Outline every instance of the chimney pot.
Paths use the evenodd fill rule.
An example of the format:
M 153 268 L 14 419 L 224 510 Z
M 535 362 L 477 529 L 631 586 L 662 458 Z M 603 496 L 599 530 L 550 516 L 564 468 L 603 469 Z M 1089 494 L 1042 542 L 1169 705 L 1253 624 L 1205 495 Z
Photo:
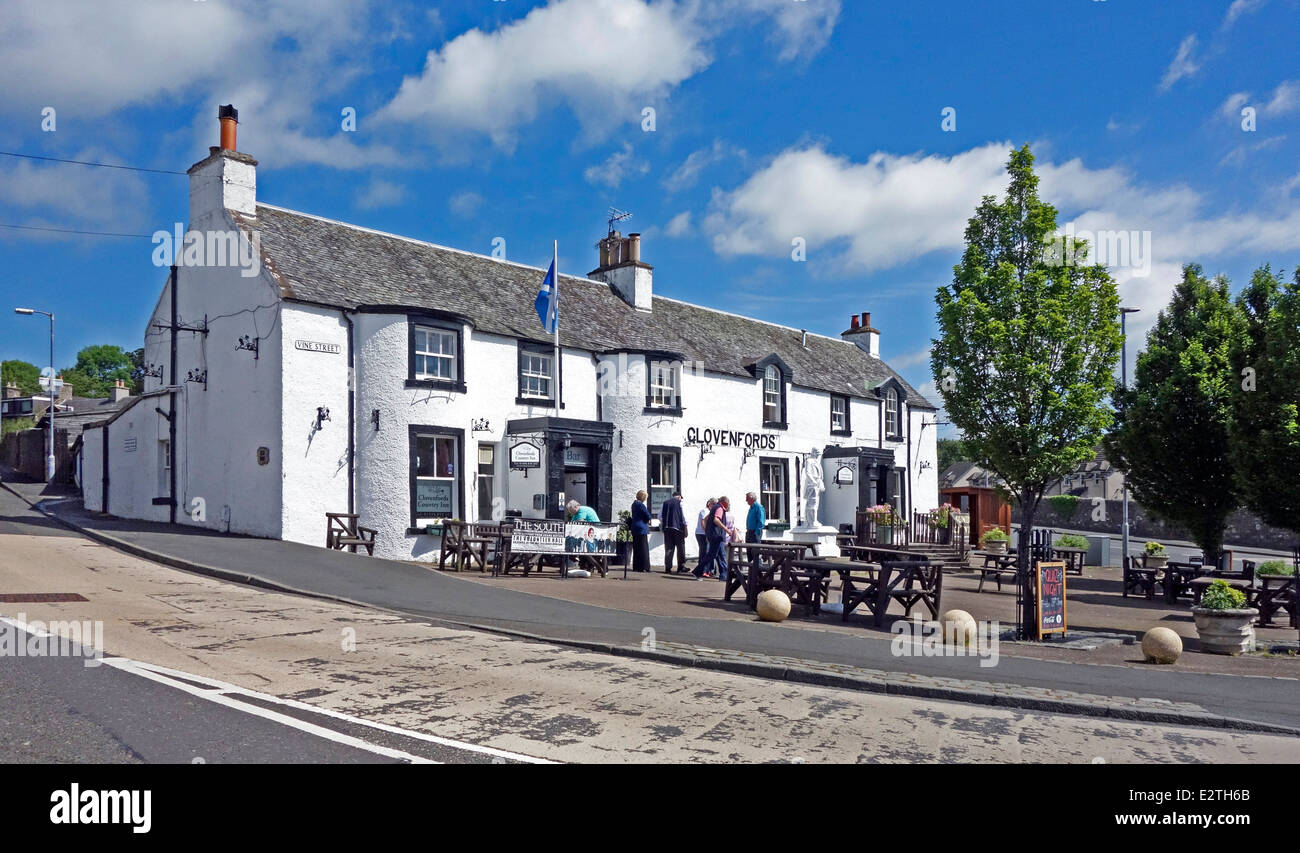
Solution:
M 851 329 L 855 329 L 859 328 L 859 317 L 856 313 L 851 316 Z
M 219 109 L 220 135 L 220 148 L 228 150 L 237 150 L 237 134 L 238 114 L 237 109 L 230 105 L 221 105 Z
M 861 315 L 861 326 L 870 328 L 871 324 L 871 316 L 870 312 L 863 312 Z
M 628 239 L 628 260 L 632 262 L 640 262 L 640 241 L 641 237 L 640 233 L 630 233 Z

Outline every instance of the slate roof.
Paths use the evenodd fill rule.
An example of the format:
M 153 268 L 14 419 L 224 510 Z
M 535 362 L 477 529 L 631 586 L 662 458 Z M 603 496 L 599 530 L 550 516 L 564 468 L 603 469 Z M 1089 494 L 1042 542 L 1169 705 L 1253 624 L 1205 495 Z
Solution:
M 110 398 L 90 398 L 73 396 L 60 402 L 60 408 L 56 413 L 56 424 L 59 429 L 67 429 L 68 444 L 73 443 L 87 425 L 111 418 L 121 410 L 132 404 L 139 397 L 127 397 L 115 402 Z M 38 428 L 47 423 L 47 411 L 41 415 L 37 423 Z M 63 411 L 62 406 L 71 406 L 71 411 Z
M 256 220 L 233 213 L 240 224 L 260 234 L 262 256 L 286 299 L 352 309 L 368 305 L 407 306 L 445 311 L 469 317 L 477 330 L 527 340 L 548 340 L 535 317 L 534 300 L 546 270 L 370 230 L 259 203 Z M 677 353 L 689 360 L 702 360 L 706 370 L 738 376 L 753 376 L 747 366 L 775 352 L 791 367 L 795 385 L 834 393 L 875 398 L 871 390 L 891 378 L 898 379 L 914 408 L 936 408 L 883 361 L 872 357 L 850 342 L 809 333 L 807 348 L 800 346 L 801 331 L 655 295 L 650 313 L 635 311 L 606 283 L 561 274 L 561 345 L 596 352 L 651 350 Z

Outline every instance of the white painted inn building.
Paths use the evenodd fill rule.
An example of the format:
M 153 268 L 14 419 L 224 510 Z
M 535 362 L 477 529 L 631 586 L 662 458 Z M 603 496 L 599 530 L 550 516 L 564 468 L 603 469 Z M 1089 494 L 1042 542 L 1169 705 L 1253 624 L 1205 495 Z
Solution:
M 606 522 L 629 507 L 638 488 L 650 491 L 652 510 L 677 487 L 692 521 L 706 498 L 727 494 L 742 525 L 746 491 L 759 492 L 772 522 L 800 522 L 805 465 L 819 464 L 826 484 L 819 514 L 822 524 L 852 523 L 856 507 L 885 502 L 908 514 L 938 505 L 935 408 L 879 358 L 879 332 L 858 314 L 835 339 L 658 296 L 653 291 L 653 268 L 640 260 L 640 236 L 612 233 L 600 242 L 598 267 L 585 278 L 561 276 L 560 372 L 533 305 L 546 270 L 270 206 L 256 198 L 256 160 L 235 150 L 233 109 L 223 108 L 223 145 L 190 169 L 190 230 L 212 235 L 227 233 L 256 264 L 245 270 L 232 261 L 179 266 L 161 293 L 145 334 L 145 361 L 153 370 L 142 396 L 83 434 L 80 474 L 86 508 L 128 518 L 158 520 L 323 545 L 327 512 L 356 512 L 362 525 L 378 529 L 376 557 L 435 559 L 440 542 L 424 528 L 438 518 L 557 517 L 569 497 L 592 506 Z

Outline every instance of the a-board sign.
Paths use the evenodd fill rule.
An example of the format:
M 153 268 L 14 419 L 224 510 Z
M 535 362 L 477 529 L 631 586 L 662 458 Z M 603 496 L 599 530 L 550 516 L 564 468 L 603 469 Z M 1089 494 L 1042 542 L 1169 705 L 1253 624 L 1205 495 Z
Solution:
M 1040 561 L 1035 563 L 1035 574 L 1038 608 L 1038 639 L 1049 633 L 1065 633 L 1067 626 L 1066 585 L 1065 561 Z

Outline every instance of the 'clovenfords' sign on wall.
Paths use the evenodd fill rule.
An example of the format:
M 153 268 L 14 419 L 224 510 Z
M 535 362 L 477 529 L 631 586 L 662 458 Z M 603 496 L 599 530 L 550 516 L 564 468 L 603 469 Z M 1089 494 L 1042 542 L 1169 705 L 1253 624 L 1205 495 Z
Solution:
M 758 450 L 777 450 L 777 436 L 773 434 L 755 433 L 707 428 L 702 430 L 696 427 L 689 427 L 686 436 L 688 443 L 702 443 L 718 446 L 730 446 L 750 448 Z

